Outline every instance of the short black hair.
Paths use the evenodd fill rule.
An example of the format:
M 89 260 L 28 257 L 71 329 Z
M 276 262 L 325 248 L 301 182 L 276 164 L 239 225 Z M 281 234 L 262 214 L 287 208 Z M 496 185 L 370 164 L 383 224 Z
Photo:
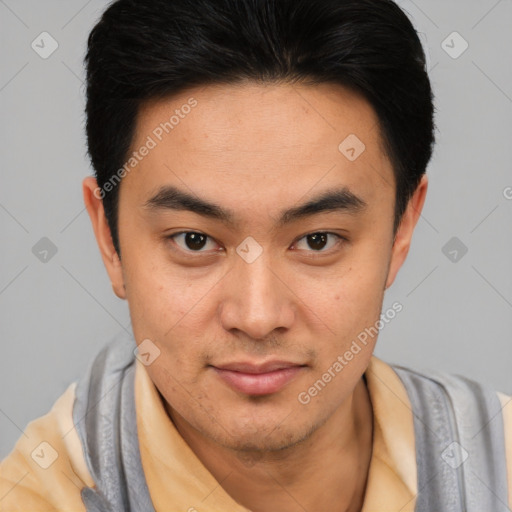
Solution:
M 170 97 L 191 87 L 212 84 L 233 84 L 241 81 L 331 83 L 342 85 L 358 92 L 372 105 L 379 119 L 379 128 L 386 152 L 393 166 L 396 192 L 394 228 L 395 235 L 409 200 L 419 183 L 431 158 L 435 140 L 433 93 L 427 71 L 425 55 L 418 35 L 406 14 L 392 0 L 117 0 L 110 4 L 90 33 L 85 61 L 87 73 L 86 127 L 88 150 L 101 194 L 115 249 L 120 256 L 117 221 L 119 187 L 103 187 L 128 159 L 140 107 L 148 100 Z

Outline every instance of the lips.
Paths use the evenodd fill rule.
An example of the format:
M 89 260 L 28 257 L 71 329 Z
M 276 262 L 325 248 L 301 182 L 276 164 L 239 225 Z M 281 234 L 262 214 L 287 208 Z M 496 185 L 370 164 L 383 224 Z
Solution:
M 246 362 L 237 362 L 211 367 L 221 379 L 232 388 L 239 392 L 249 395 L 257 396 L 273 394 L 279 391 L 304 370 L 305 365 L 302 365 L 284 361 L 271 361 L 261 364 L 257 364 Z

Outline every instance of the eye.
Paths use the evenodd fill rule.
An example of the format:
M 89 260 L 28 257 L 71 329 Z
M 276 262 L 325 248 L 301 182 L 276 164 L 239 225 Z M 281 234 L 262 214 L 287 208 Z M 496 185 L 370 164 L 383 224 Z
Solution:
M 314 252 L 326 252 L 340 244 L 346 239 L 334 233 L 322 232 L 317 232 L 306 235 L 300 239 L 298 241 L 294 246 L 300 250 L 311 250 Z M 303 247 L 306 243 L 307 247 Z
M 215 249 L 217 245 L 209 236 L 202 233 L 189 231 L 190 232 L 182 232 L 171 235 L 167 238 L 173 240 L 176 245 L 185 251 L 190 252 L 207 252 L 210 250 Z

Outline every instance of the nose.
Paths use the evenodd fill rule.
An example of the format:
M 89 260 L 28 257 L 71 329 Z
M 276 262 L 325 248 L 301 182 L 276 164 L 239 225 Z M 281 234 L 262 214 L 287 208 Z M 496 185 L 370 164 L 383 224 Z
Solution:
M 286 281 L 286 277 L 264 252 L 255 261 L 249 263 L 240 258 L 235 263 L 235 268 L 230 272 L 224 285 L 222 301 L 220 307 L 220 316 L 223 327 L 229 331 L 240 331 L 253 340 L 263 340 L 275 330 L 281 331 L 292 326 L 295 316 L 292 287 Z

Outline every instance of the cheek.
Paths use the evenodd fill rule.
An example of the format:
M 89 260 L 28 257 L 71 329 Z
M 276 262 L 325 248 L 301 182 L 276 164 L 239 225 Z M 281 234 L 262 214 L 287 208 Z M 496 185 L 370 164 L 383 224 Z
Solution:
M 164 315 L 170 323 L 175 317 L 180 318 L 190 309 L 190 302 L 194 300 L 194 296 L 190 292 L 193 284 L 185 269 L 178 269 L 169 262 L 158 247 L 154 247 L 150 250 L 143 250 L 134 246 L 130 251 L 126 251 L 126 257 L 123 261 L 129 303 L 136 311 L 144 314 L 144 318 L 150 320 L 156 316 L 161 324 L 165 319 L 161 316 Z
M 133 331 L 138 342 L 147 338 L 155 341 L 162 351 L 162 364 L 167 368 L 179 369 L 180 372 L 192 371 L 192 362 L 200 359 L 200 354 L 204 349 L 204 344 L 211 329 L 211 320 L 215 315 L 215 304 L 214 297 L 218 286 L 222 286 L 222 275 L 215 271 L 199 277 L 192 272 L 174 267 L 162 265 L 144 265 L 134 265 L 127 273 L 128 287 L 128 299 Z
M 311 322 L 316 322 L 318 329 L 333 342 L 322 344 L 325 352 L 329 352 L 329 356 L 343 354 L 350 346 L 352 342 L 360 336 L 370 348 L 375 341 L 375 336 L 364 337 L 365 330 L 375 325 L 381 312 L 386 274 L 386 261 L 380 258 L 369 258 L 360 253 L 359 258 L 354 255 L 354 261 L 339 275 L 332 274 L 328 280 L 309 281 L 309 287 L 302 286 L 303 292 L 299 295 L 305 305 L 304 314 L 309 316 Z
M 368 313 L 372 314 L 379 303 L 383 295 L 386 272 L 383 265 L 361 261 L 361 263 L 348 266 L 342 273 L 330 275 L 315 282 L 308 280 L 308 286 L 302 286 L 304 300 L 325 317 L 333 319 L 335 324 L 350 321 Z

